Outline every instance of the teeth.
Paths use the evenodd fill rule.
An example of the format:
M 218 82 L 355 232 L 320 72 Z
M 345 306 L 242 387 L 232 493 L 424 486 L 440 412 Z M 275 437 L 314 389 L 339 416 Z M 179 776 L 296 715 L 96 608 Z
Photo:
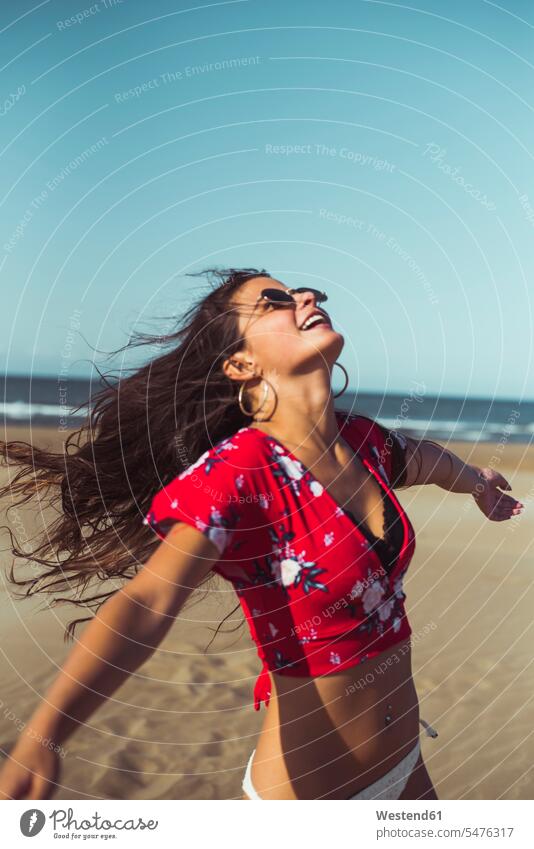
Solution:
M 304 323 L 301 329 L 305 330 L 312 326 L 315 323 L 327 322 L 326 321 L 325 317 L 319 314 L 315 314 L 307 319 Z

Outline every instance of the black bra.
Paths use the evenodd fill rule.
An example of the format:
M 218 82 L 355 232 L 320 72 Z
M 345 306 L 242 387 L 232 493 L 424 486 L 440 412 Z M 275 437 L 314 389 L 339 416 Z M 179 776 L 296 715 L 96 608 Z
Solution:
M 387 574 L 391 572 L 400 553 L 404 539 L 404 531 L 401 517 L 395 505 L 387 492 L 382 488 L 384 527 L 384 538 L 380 539 L 373 534 L 363 522 L 359 522 L 349 510 L 344 511 L 365 536 L 372 548 L 376 551 Z M 391 464 L 391 477 L 394 485 L 400 486 L 404 485 L 406 478 L 406 461 L 405 450 L 396 436 L 395 431 L 391 431 L 383 426 L 379 425 L 384 437 L 392 447 Z
M 358 521 L 350 510 L 345 509 L 344 511 L 361 531 L 378 555 L 384 569 L 387 574 L 391 572 L 400 553 L 404 537 L 404 532 L 401 518 L 395 505 L 384 489 L 382 495 L 384 510 L 384 539 L 377 538 L 367 527 L 363 521 Z

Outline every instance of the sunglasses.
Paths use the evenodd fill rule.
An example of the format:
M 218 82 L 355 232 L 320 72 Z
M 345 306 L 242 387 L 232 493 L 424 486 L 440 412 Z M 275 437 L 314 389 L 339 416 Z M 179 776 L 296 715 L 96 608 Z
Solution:
M 301 293 L 311 293 L 314 297 L 317 303 L 325 302 L 328 298 L 327 294 L 316 289 L 308 287 L 302 287 L 289 289 L 267 288 L 262 290 L 256 302 L 262 300 L 275 305 L 296 305 L 297 303 L 292 294 Z

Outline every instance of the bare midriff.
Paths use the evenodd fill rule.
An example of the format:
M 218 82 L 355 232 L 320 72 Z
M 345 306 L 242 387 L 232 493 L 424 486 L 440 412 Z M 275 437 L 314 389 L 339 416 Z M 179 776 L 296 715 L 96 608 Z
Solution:
M 252 769 L 252 779 L 256 792 L 264 799 L 346 799 L 384 775 L 413 748 L 419 737 L 419 706 L 412 675 L 409 637 L 379 655 L 342 672 L 332 673 L 322 677 L 298 677 L 271 673 L 272 692 L 268 708 L 264 712 L 264 723 L 256 747 Z

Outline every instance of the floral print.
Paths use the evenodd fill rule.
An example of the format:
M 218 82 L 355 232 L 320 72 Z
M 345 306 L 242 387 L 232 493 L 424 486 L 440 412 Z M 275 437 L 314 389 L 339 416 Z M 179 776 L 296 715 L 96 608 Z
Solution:
M 316 577 L 325 570 L 317 567 L 314 562 L 307 562 L 296 558 L 291 557 L 280 560 L 273 560 L 271 563 L 271 569 L 276 580 L 284 587 L 292 586 L 297 588 L 300 584 L 306 594 L 312 589 L 316 588 L 326 592 L 328 591 L 325 585 L 315 579 Z
M 324 488 L 323 487 L 318 481 L 314 480 L 309 483 L 310 492 L 311 491 L 314 496 L 320 496 L 323 492 Z
M 375 610 L 381 602 L 383 596 L 384 596 L 385 591 L 380 581 L 375 580 L 365 591 L 362 595 L 362 605 L 365 612 L 369 613 Z
M 388 508 L 399 529 L 393 557 L 386 564 L 365 532 L 340 506 L 309 470 L 276 439 L 257 429 L 245 427 L 202 454 L 199 459 L 155 494 L 144 520 L 163 540 L 175 522 L 185 522 L 207 535 L 221 556 L 212 569 L 234 585 L 264 668 L 255 687 L 255 707 L 269 698 L 269 669 L 286 675 L 315 675 L 344 670 L 377 655 L 412 633 L 404 609 L 403 579 L 416 547 L 413 528 L 391 489 L 391 453 L 384 450 L 383 428 L 364 417 L 336 413 L 344 437 L 389 499 Z
M 291 585 L 299 573 L 301 567 L 297 560 L 286 558 L 280 561 L 276 560 L 272 561 L 271 567 L 276 580 L 286 587 Z

